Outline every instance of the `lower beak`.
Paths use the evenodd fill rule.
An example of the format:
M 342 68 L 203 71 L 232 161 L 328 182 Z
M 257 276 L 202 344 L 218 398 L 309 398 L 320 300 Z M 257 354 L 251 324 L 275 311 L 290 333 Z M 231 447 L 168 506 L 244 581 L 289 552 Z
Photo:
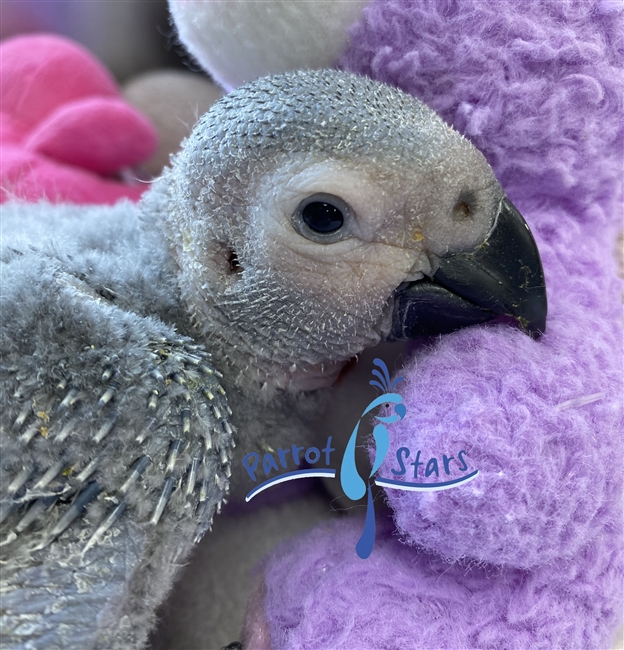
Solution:
M 502 202 L 494 227 L 484 241 L 475 250 L 444 257 L 432 278 L 401 285 L 396 291 L 392 330 L 387 340 L 401 340 L 450 332 L 466 326 L 484 322 L 500 315 L 505 315 L 515 319 L 524 332 L 535 338 L 545 331 L 547 310 L 545 283 L 541 261 L 535 241 L 523 217 L 506 197 Z

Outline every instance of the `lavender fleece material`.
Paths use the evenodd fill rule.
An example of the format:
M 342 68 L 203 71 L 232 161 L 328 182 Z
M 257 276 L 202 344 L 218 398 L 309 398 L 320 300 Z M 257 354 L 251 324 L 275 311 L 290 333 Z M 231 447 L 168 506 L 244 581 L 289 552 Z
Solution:
M 351 43 L 339 66 L 395 85 L 426 102 L 482 149 L 508 194 L 530 224 L 542 254 L 549 297 L 548 332 L 537 342 L 506 325 L 473 327 L 441 338 L 417 350 L 402 373 L 408 381 L 398 386 L 408 411 L 405 419 L 390 426 L 390 451 L 377 476 L 395 478 L 397 448 L 410 448 L 405 479 L 414 481 L 411 463 L 419 449 L 423 460 L 438 457 L 440 477 L 423 478 L 424 467 L 419 467 L 419 481 L 438 481 L 463 475 L 454 460 L 448 478 L 440 459 L 464 450 L 469 470 L 479 469 L 478 478 L 456 489 L 426 493 L 385 490 L 394 521 L 380 526 L 371 558 L 360 560 L 354 550 L 364 522 L 357 518 L 318 527 L 313 533 L 279 547 L 265 564 L 265 610 L 273 649 L 519 648 L 609 648 L 622 615 L 624 573 L 622 555 L 623 428 L 622 287 L 616 270 L 615 239 L 622 226 L 622 72 L 624 26 L 621 3 L 607 1 L 529 0 L 374 0 L 351 30 Z

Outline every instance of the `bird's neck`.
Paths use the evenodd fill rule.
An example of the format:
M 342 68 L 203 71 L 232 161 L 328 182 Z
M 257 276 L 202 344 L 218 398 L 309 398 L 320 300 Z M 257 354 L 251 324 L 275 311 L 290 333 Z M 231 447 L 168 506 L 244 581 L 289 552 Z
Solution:
M 222 323 L 209 323 L 205 322 L 194 324 L 195 330 L 200 330 L 196 336 L 211 351 L 215 363 L 234 385 L 263 401 L 269 400 L 278 392 L 301 392 L 314 391 L 332 386 L 348 361 L 326 361 L 314 365 L 300 361 L 283 363 L 274 359 L 260 346 L 252 348 L 246 339 Z

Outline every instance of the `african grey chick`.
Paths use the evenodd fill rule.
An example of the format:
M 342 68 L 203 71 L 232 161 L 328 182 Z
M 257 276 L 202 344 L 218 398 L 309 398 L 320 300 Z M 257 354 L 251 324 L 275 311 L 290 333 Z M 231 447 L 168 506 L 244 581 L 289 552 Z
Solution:
M 208 527 L 242 465 L 233 458 L 234 437 L 241 453 L 306 435 L 294 416 L 315 410 L 318 389 L 330 386 L 348 359 L 380 341 L 443 332 L 504 313 L 515 317 L 528 333 L 544 330 L 546 306 L 540 258 L 526 224 L 507 199 L 482 155 L 420 102 L 387 86 L 338 71 L 289 73 L 253 82 L 221 100 L 200 121 L 171 167 L 138 205 L 86 208 L 43 204 L 3 206 L 1 382 L 2 417 L 2 631 L 5 648 L 141 648 L 177 567 Z

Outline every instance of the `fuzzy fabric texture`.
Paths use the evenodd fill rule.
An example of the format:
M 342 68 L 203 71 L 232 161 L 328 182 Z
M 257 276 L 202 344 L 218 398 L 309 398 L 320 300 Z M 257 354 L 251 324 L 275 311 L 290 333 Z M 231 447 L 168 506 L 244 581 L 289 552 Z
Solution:
M 589 550 L 582 566 L 561 562 L 538 572 L 528 572 L 512 567 L 498 568 L 488 565 L 470 567 L 463 563 L 449 563 L 433 553 L 403 545 L 391 533 L 392 526 L 384 526 L 378 513 L 378 533 L 374 551 L 367 560 L 360 560 L 353 551 L 362 528 L 351 520 L 322 524 L 305 536 L 285 543 L 271 556 L 266 583 L 265 609 L 270 607 L 271 648 L 394 650 L 398 648 L 499 648 L 509 650 L 572 648 L 609 648 L 612 639 L 604 633 L 613 618 L 614 583 L 606 593 L 599 588 L 606 582 L 600 578 L 618 551 L 613 548 L 599 559 Z M 255 638 L 245 647 L 257 649 Z
M 169 0 L 170 10 L 180 39 L 187 50 L 211 76 L 219 84 L 228 91 L 262 76 L 298 69 L 314 69 L 330 67 L 348 44 L 347 28 L 359 15 L 368 0 L 350 0 L 346 2 L 331 0 L 316 0 L 312 2 L 285 2 L 281 0 L 264 0 L 260 2 L 232 2 L 228 0 Z
M 137 200 L 147 185 L 122 181 L 121 174 L 132 177 L 131 169 L 148 158 L 157 147 L 157 135 L 150 121 L 142 114 L 123 100 L 112 76 L 90 53 L 67 39 L 45 33 L 12 38 L 0 44 L 0 90 L 2 99 L 1 112 L 0 147 L 2 152 L 0 171 L 0 201 L 16 198 L 34 201 L 44 198 L 56 202 L 112 204 L 124 197 Z
M 622 226 L 622 9 L 614 2 L 417 1 L 378 0 L 371 3 L 351 32 L 351 46 L 339 62 L 342 67 L 396 85 L 420 98 L 473 141 L 486 155 L 507 193 L 530 224 L 542 253 L 551 310 L 546 333 L 537 343 L 506 326 L 476 327 L 445 337 L 419 349 L 404 371 L 403 395 L 408 417 L 390 427 L 390 452 L 378 475 L 395 479 L 397 448 L 410 449 L 405 480 L 414 481 L 411 463 L 420 449 L 423 461 L 438 457 L 440 478 L 419 468 L 419 481 L 444 481 L 442 454 L 456 457 L 463 448 L 469 468 L 480 470 L 477 479 L 455 490 L 421 493 L 386 490 L 400 540 L 391 534 L 392 527 L 380 532 L 371 558 L 361 561 L 353 550 L 363 524 L 348 522 L 281 547 L 270 557 L 265 572 L 265 607 L 273 648 L 609 648 L 622 612 L 622 367 L 621 288 L 614 257 L 616 234 Z M 461 475 L 455 464 L 448 479 Z

